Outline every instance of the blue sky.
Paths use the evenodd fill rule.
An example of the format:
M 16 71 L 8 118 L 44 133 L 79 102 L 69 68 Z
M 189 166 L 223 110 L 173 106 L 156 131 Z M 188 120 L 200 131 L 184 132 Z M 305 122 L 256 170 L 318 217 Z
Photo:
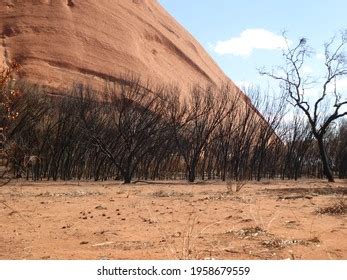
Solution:
M 258 74 L 257 68 L 265 67 L 269 69 L 273 66 L 281 64 L 281 53 L 279 49 L 282 43 L 280 40 L 282 31 L 286 30 L 288 38 L 295 43 L 302 37 L 308 38 L 308 42 L 317 52 L 307 66 L 307 72 L 314 72 L 316 67 L 319 63 L 319 53 L 323 51 L 323 44 L 341 30 L 347 28 L 347 0 L 341 0 L 256 0 L 159 0 L 166 10 L 178 20 L 205 48 L 230 78 L 240 85 L 244 82 L 263 85 L 268 82 Z M 268 44 L 264 43 L 264 40 L 256 40 L 266 35 Z

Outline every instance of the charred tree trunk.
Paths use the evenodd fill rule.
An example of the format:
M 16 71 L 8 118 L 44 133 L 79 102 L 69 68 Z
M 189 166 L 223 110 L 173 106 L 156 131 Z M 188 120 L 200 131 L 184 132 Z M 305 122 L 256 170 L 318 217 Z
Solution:
M 329 182 L 334 182 L 333 174 L 330 166 L 329 161 L 324 144 L 323 137 L 319 136 L 318 138 L 317 136 L 317 142 L 322 162 L 323 167 L 323 171 Z
M 194 183 L 196 178 L 196 170 L 195 166 L 191 166 L 193 167 L 189 168 L 188 173 L 188 180 L 190 183 Z

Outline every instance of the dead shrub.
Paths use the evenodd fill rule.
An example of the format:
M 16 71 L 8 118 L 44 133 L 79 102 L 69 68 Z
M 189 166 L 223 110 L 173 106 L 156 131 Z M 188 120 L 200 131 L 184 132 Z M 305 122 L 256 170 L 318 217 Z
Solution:
M 154 197 L 169 197 L 171 196 L 170 193 L 164 191 L 164 190 L 160 190 L 155 192 L 152 194 Z
M 332 205 L 326 207 L 320 208 L 316 211 L 318 214 L 337 215 L 345 215 L 346 213 L 347 208 L 345 198 L 344 196 L 341 196 L 337 197 L 333 200 Z
M 254 226 L 256 227 L 251 227 L 243 228 L 237 231 L 232 230 L 226 231 L 227 234 L 231 234 L 238 237 L 242 239 L 246 239 L 253 238 L 261 236 L 272 235 L 270 234 L 269 234 L 262 228 L 258 226 Z
M 228 194 L 237 193 L 241 191 L 241 189 L 248 183 L 245 181 L 238 181 L 234 182 L 232 181 L 228 181 L 226 184 L 227 191 L 225 192 Z
M 308 246 L 314 244 L 319 244 L 320 242 L 320 240 L 316 237 L 313 238 L 308 240 L 291 239 L 285 240 L 287 239 L 280 239 L 276 238 L 262 241 L 261 244 L 265 247 L 271 249 L 282 249 L 289 246 L 299 245 Z
M 193 197 L 193 193 L 186 193 L 171 191 L 158 190 L 152 194 L 152 196 L 161 198 L 178 197 Z

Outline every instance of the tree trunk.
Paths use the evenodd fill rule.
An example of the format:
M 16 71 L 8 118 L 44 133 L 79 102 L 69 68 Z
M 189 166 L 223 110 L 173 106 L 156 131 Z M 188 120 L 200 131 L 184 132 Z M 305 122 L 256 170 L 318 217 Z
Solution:
M 323 166 L 323 171 L 329 182 L 334 182 L 334 180 L 331 168 L 330 167 L 329 162 L 324 145 L 323 137 L 318 137 L 317 140 L 319 150 Z
M 126 174 L 123 179 L 124 179 L 124 184 L 130 184 L 131 183 L 131 179 L 132 179 L 130 175 L 128 174 Z
M 196 169 L 195 166 L 191 166 L 193 167 L 189 168 L 188 175 L 188 181 L 191 183 L 195 182 L 196 176 L 195 171 L 196 173 Z

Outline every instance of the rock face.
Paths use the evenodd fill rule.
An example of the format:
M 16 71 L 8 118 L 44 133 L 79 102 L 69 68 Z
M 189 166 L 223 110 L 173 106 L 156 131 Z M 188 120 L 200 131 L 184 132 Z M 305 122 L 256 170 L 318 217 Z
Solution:
M 20 75 L 28 81 L 60 89 L 69 87 L 75 82 L 82 82 L 97 86 L 103 86 L 106 80 L 114 81 L 121 76 L 133 73 L 140 75 L 143 80 L 150 80 L 154 82 L 177 85 L 186 90 L 194 84 L 212 83 L 219 85 L 223 83 L 232 83 L 209 56 L 197 41 L 162 8 L 156 0 L 1 0 L 0 7 L 0 64 L 5 64 L 13 60 L 19 63 L 22 68 Z

